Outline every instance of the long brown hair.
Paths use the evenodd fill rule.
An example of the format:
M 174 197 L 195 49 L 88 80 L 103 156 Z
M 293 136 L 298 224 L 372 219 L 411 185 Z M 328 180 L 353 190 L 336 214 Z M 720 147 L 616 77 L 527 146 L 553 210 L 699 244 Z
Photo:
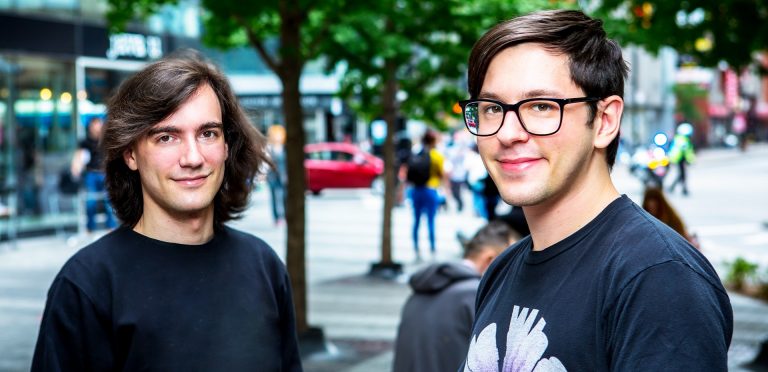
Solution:
M 202 85 L 208 84 L 215 93 L 221 107 L 225 141 L 228 146 L 228 157 L 225 163 L 224 180 L 214 199 L 214 225 L 219 228 L 225 222 L 239 217 L 247 207 L 254 177 L 259 173 L 262 164 L 269 163 L 265 151 L 266 138 L 255 129 L 244 113 L 226 77 L 213 65 L 193 51 L 186 51 L 150 64 L 123 82 L 116 93 L 108 102 L 107 117 L 102 136 L 101 145 L 105 155 L 106 189 L 117 216 L 128 226 L 133 227 L 143 214 L 142 187 L 138 173 L 128 168 L 122 155 L 128 150 L 156 124 L 176 112 L 193 94 Z
M 656 187 L 647 187 L 645 190 L 642 207 L 652 215 L 687 239 L 689 238 L 686 228 L 681 218 L 666 198 L 662 190 Z

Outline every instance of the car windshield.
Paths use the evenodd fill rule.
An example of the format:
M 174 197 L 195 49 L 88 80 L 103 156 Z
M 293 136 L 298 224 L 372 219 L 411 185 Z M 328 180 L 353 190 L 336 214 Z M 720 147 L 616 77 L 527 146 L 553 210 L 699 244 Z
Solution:
M 307 159 L 316 160 L 322 160 L 345 161 L 352 161 L 354 156 L 350 153 L 341 151 L 314 151 L 312 152 L 308 152 L 306 156 Z

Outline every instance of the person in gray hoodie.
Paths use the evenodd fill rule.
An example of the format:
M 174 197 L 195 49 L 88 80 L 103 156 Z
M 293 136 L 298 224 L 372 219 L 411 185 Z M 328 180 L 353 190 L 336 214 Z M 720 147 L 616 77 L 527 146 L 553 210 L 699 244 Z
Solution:
M 495 258 L 520 237 L 504 223 L 499 221 L 492 221 L 476 232 L 464 248 L 463 261 L 432 264 L 413 274 L 408 282 L 414 291 L 403 308 L 395 346 L 395 353 L 393 371 L 398 372 L 417 371 L 421 372 L 438 371 L 455 371 L 460 367 L 469 345 L 475 312 L 475 297 L 481 276 Z

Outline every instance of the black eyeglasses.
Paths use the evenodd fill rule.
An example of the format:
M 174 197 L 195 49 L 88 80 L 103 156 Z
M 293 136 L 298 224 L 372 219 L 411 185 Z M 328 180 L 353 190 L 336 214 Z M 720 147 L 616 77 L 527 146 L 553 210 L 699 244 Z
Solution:
M 499 101 L 488 99 L 464 100 L 458 103 L 462 107 L 465 125 L 474 136 L 491 136 L 496 134 L 502 126 L 507 113 L 511 111 L 515 112 L 524 130 L 530 134 L 541 136 L 552 135 L 560 129 L 562 122 L 564 106 L 573 103 L 598 101 L 602 98 L 589 97 L 561 99 L 555 98 L 534 98 L 522 100 L 514 104 L 506 104 Z

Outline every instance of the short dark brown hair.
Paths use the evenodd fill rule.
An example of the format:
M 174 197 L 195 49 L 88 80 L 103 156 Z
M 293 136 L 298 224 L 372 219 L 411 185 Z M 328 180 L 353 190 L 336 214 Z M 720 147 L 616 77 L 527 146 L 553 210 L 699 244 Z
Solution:
M 127 225 L 133 228 L 143 214 L 142 186 L 138 172 L 132 170 L 126 165 L 123 155 L 155 125 L 176 112 L 201 86 L 209 85 L 217 96 L 221 109 L 225 141 L 228 146 L 228 157 L 225 163 L 223 182 L 214 199 L 214 225 L 219 228 L 226 221 L 238 218 L 247 207 L 253 179 L 260 171 L 262 164 L 268 163 L 265 150 L 266 138 L 255 129 L 243 111 L 225 75 L 194 51 L 185 51 L 150 64 L 123 82 L 116 93 L 108 102 L 107 117 L 102 136 L 101 145 L 105 155 L 105 177 L 106 189 L 116 214 Z
M 506 223 L 499 220 L 491 220 L 476 232 L 474 236 L 470 239 L 464 247 L 464 258 L 470 258 L 475 257 L 481 253 L 484 249 L 491 248 L 500 252 L 509 247 L 511 242 L 521 239 L 521 236 Z
M 551 10 L 532 13 L 503 22 L 492 28 L 477 41 L 473 48 L 469 59 L 468 78 L 468 90 L 472 99 L 478 98 L 489 66 L 494 57 L 504 49 L 525 43 L 539 43 L 552 53 L 563 54 L 568 57 L 570 73 L 573 82 L 583 90 L 586 96 L 603 98 L 613 95 L 623 97 L 625 80 L 628 73 L 628 66 L 623 58 L 620 46 L 614 41 L 607 38 L 601 20 L 591 18 L 580 11 L 572 10 Z M 606 159 L 610 168 L 615 162 L 619 139 L 619 135 L 608 145 Z M 596 112 L 596 103 L 590 105 L 591 110 L 588 125 L 592 125 Z

